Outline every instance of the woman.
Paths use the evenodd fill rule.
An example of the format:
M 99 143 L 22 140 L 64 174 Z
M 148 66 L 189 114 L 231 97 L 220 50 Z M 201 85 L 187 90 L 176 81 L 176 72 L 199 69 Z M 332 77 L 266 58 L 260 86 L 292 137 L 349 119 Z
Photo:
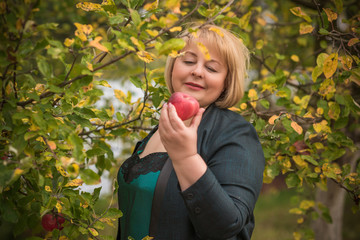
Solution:
M 262 185 L 262 176 L 264 168 L 263 152 L 254 128 L 238 114 L 227 109 L 237 103 L 243 95 L 245 74 L 248 61 L 248 51 L 239 39 L 225 29 L 211 25 L 200 26 L 196 34 L 184 34 L 186 46 L 177 58 L 168 58 L 165 73 L 165 79 L 170 92 L 184 92 L 197 99 L 201 108 L 193 118 L 184 122 L 177 116 L 175 108 L 170 104 L 164 104 L 158 125 L 151 131 L 147 137 L 138 143 L 132 156 L 124 162 L 118 174 L 119 188 L 119 207 L 124 215 L 120 218 L 118 239 L 128 239 L 129 235 L 138 240 L 148 235 L 157 240 L 224 239 L 250 239 L 254 226 L 253 210 Z

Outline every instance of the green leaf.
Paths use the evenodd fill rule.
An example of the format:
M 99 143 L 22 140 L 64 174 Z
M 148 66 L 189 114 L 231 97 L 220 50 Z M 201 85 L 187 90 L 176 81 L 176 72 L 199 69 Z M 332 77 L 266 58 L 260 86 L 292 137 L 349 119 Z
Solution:
M 345 117 L 337 119 L 335 123 L 334 124 L 334 128 L 337 129 L 341 129 L 346 127 L 348 123 L 349 117 Z
M 74 112 L 87 119 L 91 118 L 95 118 L 97 117 L 95 113 L 91 110 L 87 108 L 78 108 L 78 107 L 74 109 Z
M 183 39 L 175 38 L 174 38 L 167 41 L 158 49 L 159 55 L 166 55 L 170 53 L 172 51 L 176 51 L 180 50 L 184 48 L 186 44 L 184 40 Z
M 265 99 L 261 99 L 260 102 L 260 103 L 264 108 L 269 109 L 270 105 L 269 101 Z
M 301 158 L 304 159 L 310 163 L 316 166 L 319 166 L 319 164 L 312 156 L 308 155 L 302 155 Z
M 141 22 L 141 18 L 139 14 L 136 10 L 132 9 L 129 9 L 130 11 L 131 18 L 135 26 L 138 26 Z
M 322 35 L 329 35 L 330 33 L 330 32 L 323 28 L 320 28 L 319 33 Z
M 18 212 L 14 209 L 16 209 L 13 203 L 11 203 L 8 201 L 3 201 L 1 202 L 2 218 L 5 220 L 12 223 L 16 223 L 19 221 L 19 217 Z
M 158 108 L 160 104 L 163 99 L 163 97 L 161 97 L 159 91 L 155 91 L 152 96 L 152 98 L 151 98 L 153 103 L 156 108 Z
M 52 75 L 52 68 L 50 64 L 46 60 L 42 59 L 38 59 L 37 61 L 37 65 L 39 70 L 42 74 L 44 76 L 48 78 L 50 78 Z
M 328 114 L 328 116 L 332 119 L 337 120 L 339 118 L 340 114 L 340 107 L 338 103 L 334 102 L 328 102 L 329 109 Z
M 90 169 L 85 169 L 80 172 L 80 177 L 84 182 L 85 184 L 90 185 L 95 185 L 100 183 L 100 176 L 92 170 Z
M 317 78 L 321 75 L 323 71 L 322 72 L 322 67 L 316 66 L 313 71 L 312 74 L 312 78 L 313 82 L 316 82 Z
M 289 189 L 290 188 L 297 187 L 301 182 L 301 181 L 297 174 L 293 173 L 290 173 L 286 178 L 286 183 Z
M 115 219 L 119 218 L 123 216 L 123 213 L 121 212 L 122 211 L 116 208 L 110 208 L 107 212 L 104 217 Z
M 143 84 L 140 78 L 136 76 L 132 76 L 131 75 L 130 80 L 134 85 L 136 87 L 141 89 L 143 88 Z
M 101 148 L 96 147 L 94 148 L 93 148 L 89 150 L 85 153 L 88 155 L 86 156 L 90 158 L 96 156 L 104 155 L 106 152 L 105 150 Z

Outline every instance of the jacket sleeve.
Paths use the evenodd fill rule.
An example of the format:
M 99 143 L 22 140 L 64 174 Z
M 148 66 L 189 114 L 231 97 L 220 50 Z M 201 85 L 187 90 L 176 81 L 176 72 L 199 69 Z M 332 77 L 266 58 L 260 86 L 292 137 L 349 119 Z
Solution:
M 189 216 L 197 234 L 202 239 L 225 239 L 238 235 L 248 223 L 251 227 L 253 223 L 253 212 L 262 184 L 264 166 L 265 162 L 262 149 L 256 132 L 252 125 L 243 119 L 240 121 L 232 121 L 232 125 L 220 124 L 225 127 L 216 130 L 216 133 L 211 135 L 207 141 L 207 150 L 202 155 L 208 166 L 207 170 L 201 178 L 186 190 L 181 193 L 188 211 Z

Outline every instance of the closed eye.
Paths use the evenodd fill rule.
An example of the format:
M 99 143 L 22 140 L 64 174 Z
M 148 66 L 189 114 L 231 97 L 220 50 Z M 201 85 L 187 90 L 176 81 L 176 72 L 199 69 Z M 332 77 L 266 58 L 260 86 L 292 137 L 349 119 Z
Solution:
M 217 72 L 217 70 L 211 67 L 205 67 L 211 72 Z
M 194 64 L 196 62 L 192 61 L 183 61 L 184 63 L 190 65 L 190 64 Z

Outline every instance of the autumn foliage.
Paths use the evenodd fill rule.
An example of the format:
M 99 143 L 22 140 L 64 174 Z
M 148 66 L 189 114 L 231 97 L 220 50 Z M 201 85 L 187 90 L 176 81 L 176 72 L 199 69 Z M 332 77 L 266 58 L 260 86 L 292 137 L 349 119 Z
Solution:
M 280 174 L 285 175 L 288 188 L 295 188 L 301 193 L 328 189 L 328 181 L 335 182 L 339 188 L 345 189 L 353 201 L 354 213 L 360 209 L 360 168 L 358 159 L 360 99 L 359 93 L 360 79 L 360 42 L 359 7 L 341 0 L 325 1 L 312 0 L 310 5 L 302 5 L 289 0 L 275 1 L 178 1 L 110 0 L 87 2 L 64 0 L 65 1 L 16 0 L 0 2 L 0 77 L 1 81 L 0 104 L 0 208 L 1 222 L 11 225 L 13 234 L 22 239 L 33 236 L 60 239 L 113 239 L 113 236 L 102 236 L 98 233 L 107 226 L 117 227 L 116 219 L 123 215 L 112 203 L 103 211 L 96 211 L 95 206 L 99 199 L 101 188 L 96 188 L 93 193 L 82 191 L 80 186 L 99 184 L 101 175 L 108 173 L 115 179 L 116 170 L 131 150 L 131 146 L 158 122 L 159 110 L 169 96 L 163 76 L 165 58 L 170 55 L 175 58 L 185 42 L 175 36 L 184 29 L 196 35 L 196 30 L 189 27 L 188 22 L 213 23 L 233 31 L 252 52 L 251 68 L 248 75 L 248 87 L 244 98 L 231 109 L 247 118 L 255 127 L 259 134 L 267 162 L 264 174 L 264 182 L 269 183 Z M 331 223 L 331 215 L 327 206 L 316 200 L 314 194 L 304 194 L 298 201 L 298 207 L 291 209 L 290 213 L 298 215 L 299 219 L 294 225 L 294 239 L 312 239 L 314 235 L 309 227 L 312 220 L 320 217 Z M 65 219 L 61 226 L 45 232 L 41 224 L 43 216 L 60 216 Z M 143 94 L 137 97 L 133 90 L 111 86 L 114 80 L 129 84 Z M 115 141 L 123 146 L 121 156 L 115 156 L 111 144 Z M 104 95 L 105 89 L 110 89 L 114 98 Z M 115 180 L 111 191 L 117 191 Z M 105 99 L 106 104 L 100 106 L 99 101 Z

